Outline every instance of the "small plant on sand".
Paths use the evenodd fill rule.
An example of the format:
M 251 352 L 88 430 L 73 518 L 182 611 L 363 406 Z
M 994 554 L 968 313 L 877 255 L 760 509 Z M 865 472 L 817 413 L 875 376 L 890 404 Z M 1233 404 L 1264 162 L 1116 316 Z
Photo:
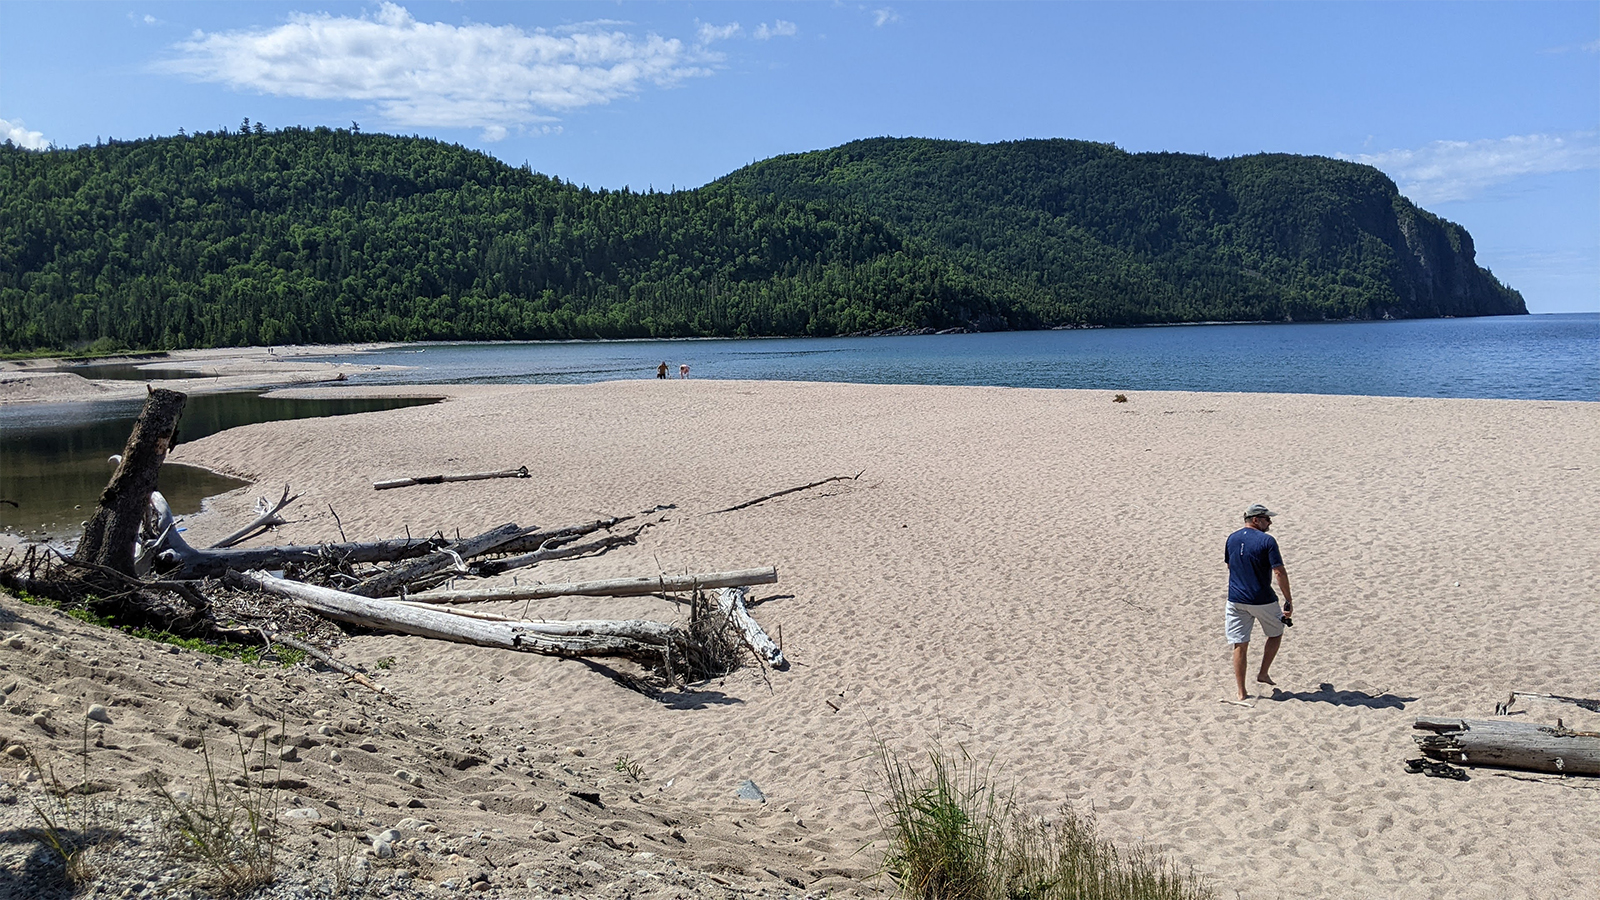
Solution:
M 263 740 L 257 755 L 259 762 L 252 767 L 252 752 L 241 741 L 238 746 L 241 774 L 230 779 L 221 778 L 203 740 L 200 746 L 206 781 L 194 795 L 173 794 L 159 779 L 152 784 L 168 806 L 166 833 L 173 854 L 198 863 L 200 884 L 222 896 L 240 896 L 275 880 L 276 850 L 277 785 L 281 774 L 281 760 L 269 770 L 268 743 Z
M 1212 894 L 1200 879 L 1141 849 L 1122 851 L 1097 835 L 1092 821 L 1064 807 L 1054 821 L 1047 822 L 1023 813 L 1010 793 L 1001 793 L 992 783 L 989 765 L 980 765 L 963 750 L 957 758 L 938 752 L 930 753 L 928 770 L 921 773 L 880 745 L 879 755 L 885 787 L 883 796 L 873 798 L 890 843 L 882 865 L 904 895 L 922 900 L 1203 900 Z
M 641 781 L 644 773 L 643 766 L 625 754 L 618 757 L 614 763 L 614 768 L 635 783 Z
M 63 865 L 63 879 L 70 885 L 78 886 L 94 880 L 99 873 L 94 863 L 95 850 L 115 837 L 117 832 L 104 823 L 105 816 L 93 797 L 110 786 L 88 781 L 88 720 L 85 719 L 79 756 L 81 765 L 77 783 L 69 786 L 59 780 L 52 766 L 43 765 L 30 751 L 27 756 L 29 765 L 45 786 L 46 799 L 32 802 L 34 813 L 42 823 L 40 827 L 29 829 L 28 834 Z

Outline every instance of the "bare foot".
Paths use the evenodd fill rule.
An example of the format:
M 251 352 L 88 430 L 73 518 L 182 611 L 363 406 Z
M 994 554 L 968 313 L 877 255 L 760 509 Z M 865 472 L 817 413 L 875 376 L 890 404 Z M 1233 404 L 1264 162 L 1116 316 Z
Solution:
M 1256 682 L 1274 686 L 1276 686 L 1276 682 L 1271 679 L 1270 677 L 1265 674 L 1259 674 L 1256 678 Z

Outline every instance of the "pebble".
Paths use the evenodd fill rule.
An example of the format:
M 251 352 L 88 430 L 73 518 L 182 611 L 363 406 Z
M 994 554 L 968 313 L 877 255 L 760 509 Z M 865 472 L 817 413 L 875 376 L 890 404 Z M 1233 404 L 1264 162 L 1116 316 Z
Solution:
M 333 748 L 329 753 L 329 761 L 336 764 L 342 762 L 343 758 L 339 750 Z
M 752 780 L 747 779 L 738 787 L 737 796 L 741 799 L 755 801 L 765 803 L 767 799 L 766 795 L 761 790 Z
M 4 640 L 4 646 L 13 650 L 23 650 L 26 646 L 26 641 L 22 638 L 18 636 L 10 636 Z
M 290 744 L 282 748 L 279 752 L 280 759 L 285 762 L 297 762 L 299 759 L 298 750 L 294 745 Z
M 43 713 L 37 713 L 31 719 L 32 723 L 37 727 L 44 728 L 48 723 L 48 717 Z
M 356 746 L 358 747 L 356 748 L 369 753 L 377 753 L 379 749 L 373 742 L 364 742 Z
M 19 680 L 14 679 L 0 688 L 0 694 L 9 695 L 15 691 L 19 686 Z
M 413 786 L 420 786 L 423 778 L 416 774 L 400 768 L 393 773 L 395 778 Z
M 480 810 L 486 810 L 486 806 L 484 802 L 480 800 L 475 799 L 469 802 L 473 808 Z
M 317 810 L 310 808 L 298 808 L 289 810 L 284 813 L 285 818 L 292 820 L 311 821 L 318 821 L 321 817 Z
M 391 843 L 383 840 L 375 840 L 372 847 L 372 851 L 373 855 L 380 859 L 391 859 L 395 855 L 393 847 Z
M 28 751 L 22 745 L 12 744 L 5 748 L 4 753 L 12 758 L 19 760 L 25 760 L 28 756 Z
M 88 719 L 95 721 L 109 724 L 112 720 L 106 707 L 100 704 L 92 704 L 88 709 L 86 714 Z

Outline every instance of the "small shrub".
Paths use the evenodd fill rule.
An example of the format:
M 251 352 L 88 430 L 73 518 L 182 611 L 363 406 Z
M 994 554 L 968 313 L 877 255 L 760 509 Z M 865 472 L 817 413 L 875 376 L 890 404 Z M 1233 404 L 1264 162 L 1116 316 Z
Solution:
M 623 774 L 632 781 L 637 783 L 642 779 L 644 772 L 642 765 L 625 754 L 617 758 L 614 764 L 615 770 Z
M 105 815 L 92 796 L 108 788 L 88 780 L 88 760 L 89 756 L 88 723 L 86 718 L 82 730 L 82 745 L 79 754 L 81 764 L 78 783 L 70 786 L 63 784 L 57 777 L 53 766 L 44 765 L 30 752 L 28 763 L 46 785 L 46 800 L 32 802 L 34 812 L 42 824 L 29 830 L 28 835 L 62 863 L 64 880 L 76 888 L 95 879 L 99 873 L 93 861 L 96 849 L 116 837 L 117 831 L 105 824 Z

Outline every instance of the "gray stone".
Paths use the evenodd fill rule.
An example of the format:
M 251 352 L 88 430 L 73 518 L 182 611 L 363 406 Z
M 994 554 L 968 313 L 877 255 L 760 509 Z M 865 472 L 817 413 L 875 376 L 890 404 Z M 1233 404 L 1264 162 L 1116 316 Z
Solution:
M 763 791 L 751 780 L 747 779 L 738 787 L 737 796 L 741 799 L 765 803 L 767 798 Z
M 285 818 L 292 820 L 305 821 L 318 821 L 321 817 L 317 810 L 310 808 L 298 808 L 289 810 L 284 813 Z

